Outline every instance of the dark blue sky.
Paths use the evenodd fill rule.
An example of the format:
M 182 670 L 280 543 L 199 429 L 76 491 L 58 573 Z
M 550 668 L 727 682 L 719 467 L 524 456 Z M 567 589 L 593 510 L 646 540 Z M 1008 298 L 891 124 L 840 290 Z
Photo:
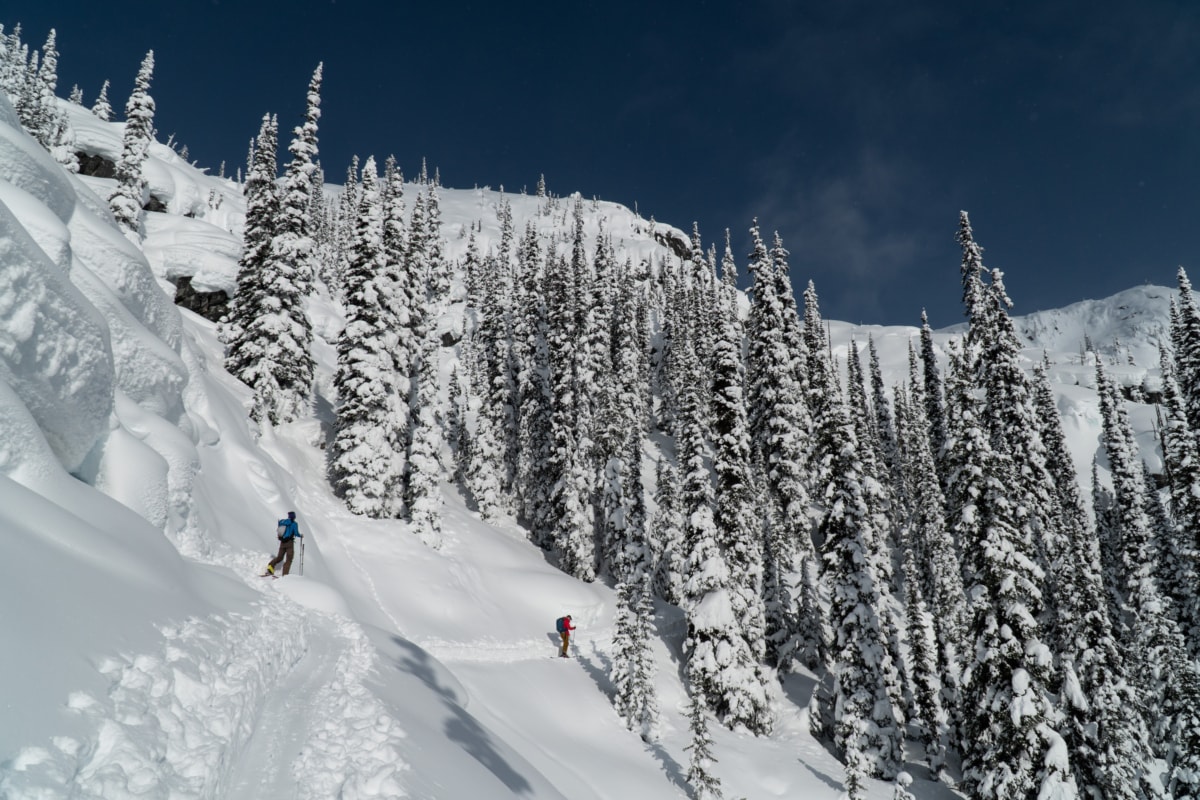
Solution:
M 958 252 L 953 240 L 959 209 L 968 209 L 988 266 L 1003 268 L 1018 314 L 1106 295 L 1145 281 L 1170 284 L 1177 265 L 1194 268 L 1200 237 L 1200 4 L 1189 2 L 824 2 L 763 0 L 638 3 L 185 2 L 30 2 L 7 5 L 0 22 L 24 22 L 25 39 L 39 47 L 50 27 L 59 29 L 61 93 L 79 82 L 90 105 L 104 77 L 113 80 L 112 105 L 121 109 L 144 51 L 156 49 L 157 126 L 163 138 L 173 131 L 202 165 L 240 165 L 263 112 L 278 112 L 283 131 L 300 121 L 306 83 L 317 61 L 326 62 L 320 154 L 330 180 L 339 181 L 352 154 L 395 154 L 410 176 L 424 155 L 451 187 L 531 188 L 544 172 L 551 190 L 619 201 L 687 230 L 696 219 L 707 243 L 732 227 L 741 264 L 751 218 L 784 237 L 798 286 L 815 279 L 826 317 L 857 322 L 914 323 L 925 306 L 935 327 L 959 322 Z

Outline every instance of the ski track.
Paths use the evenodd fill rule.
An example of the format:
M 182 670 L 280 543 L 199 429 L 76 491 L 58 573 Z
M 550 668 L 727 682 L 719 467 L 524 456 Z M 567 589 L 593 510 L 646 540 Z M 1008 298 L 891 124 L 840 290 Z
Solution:
M 124 800 L 128 798 L 200 799 L 205 798 L 297 798 L 301 800 L 407 798 L 400 779 L 407 767 L 400 754 L 405 731 L 363 683 L 375 666 L 375 651 L 357 622 L 298 606 L 256 578 L 257 558 L 252 554 L 226 551 L 221 559 L 263 596 L 250 612 L 191 619 L 162 629 L 163 644 L 157 653 L 109 656 L 96 666 L 110 686 L 101 696 L 76 691 L 66 698 L 66 708 L 89 721 L 87 738 L 54 737 L 48 746 L 26 746 L 0 768 L 0 797 L 15 800 Z

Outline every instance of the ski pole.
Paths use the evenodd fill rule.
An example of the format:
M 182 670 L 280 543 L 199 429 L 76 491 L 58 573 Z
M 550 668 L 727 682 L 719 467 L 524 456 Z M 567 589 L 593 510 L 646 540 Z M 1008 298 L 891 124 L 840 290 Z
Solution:
M 300 552 L 299 567 L 299 574 L 303 577 L 304 553 L 304 540 L 301 536 Z

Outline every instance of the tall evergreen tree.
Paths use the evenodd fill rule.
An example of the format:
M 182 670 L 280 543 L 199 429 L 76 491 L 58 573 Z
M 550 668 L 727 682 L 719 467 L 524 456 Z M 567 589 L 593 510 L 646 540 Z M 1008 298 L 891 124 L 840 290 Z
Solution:
M 590 503 L 593 471 L 589 462 L 591 443 L 585 431 L 590 428 L 591 418 L 581 406 L 577 347 L 580 311 L 577 281 L 579 267 L 559 257 L 546 271 L 546 294 L 548 309 L 548 341 L 550 376 L 552 454 L 549 465 L 552 472 L 553 487 L 551 500 L 554 542 L 562 570 L 582 580 L 595 580 L 595 543 Z M 576 242 L 582 241 L 582 213 L 578 211 L 576 217 Z M 582 245 L 576 245 L 575 260 L 582 258 Z
M 1176 382 L 1173 367 L 1164 350 L 1160 356 L 1163 384 L 1162 409 L 1166 416 L 1160 427 L 1164 464 L 1166 468 L 1171 501 L 1171 518 L 1160 548 L 1160 579 L 1164 590 L 1170 599 L 1192 656 L 1200 655 L 1200 591 L 1197 587 L 1197 580 L 1200 576 L 1200 447 L 1188 423 L 1181 390 Z
M 943 491 L 945 487 L 945 474 L 941 463 L 948 439 L 946 402 L 944 386 L 938 364 L 932 334 L 927 315 L 923 309 L 921 316 L 920 352 L 923 369 L 923 395 L 925 406 L 925 412 L 930 428 L 930 443 L 933 454 L 939 466 L 939 476 L 943 482 Z
M 395 375 L 389 345 L 395 322 L 383 298 L 394 291 L 384 269 L 382 205 L 377 183 L 375 160 L 371 157 L 364 166 L 358 217 L 346 284 L 346 325 L 338 341 L 338 367 L 333 380 L 339 401 L 329 462 L 332 485 L 352 512 L 378 518 L 392 515 L 396 460 L 388 436 L 395 407 Z
M 135 87 L 126 104 L 122 154 L 116 165 L 115 175 L 117 186 L 108 199 L 115 218 L 126 235 L 136 239 L 142 205 L 142 198 L 146 185 L 143 170 L 154 131 L 153 125 L 155 109 L 154 99 L 148 94 L 154 66 L 154 55 L 152 49 L 144 57 L 135 80 Z
M 919 722 L 924 726 L 931 769 L 936 773 L 944 766 L 944 754 L 952 738 L 950 714 L 957 714 L 964 638 L 966 601 L 958 557 L 945 516 L 945 505 L 934 462 L 915 354 L 910 349 L 910 387 L 912 392 L 901 413 L 897 413 L 899 448 L 905 473 L 911 476 L 911 494 L 905 551 L 905 588 L 908 596 L 907 609 Z M 928 654 L 919 651 L 924 642 L 915 639 L 927 636 L 927 623 L 933 628 L 935 683 L 931 680 Z M 921 696 L 922 689 L 935 687 L 934 696 Z
M 459 456 L 464 481 L 476 503 L 481 519 L 488 520 L 497 517 L 504 511 L 506 506 L 500 473 L 503 467 L 502 437 L 497 428 L 486 398 L 482 398 L 473 390 L 468 393 L 468 405 L 473 411 L 474 428 L 466 438 L 466 451 Z M 482 372 L 487 368 L 477 363 L 472 370 Z
M 715 518 L 720 544 L 730 571 L 733 611 L 752 661 L 759 665 L 765 658 L 765 622 L 762 595 L 762 526 L 756 511 L 756 484 L 750 473 L 750 441 L 745 402 L 744 367 L 741 356 L 743 335 L 736 304 L 736 295 L 730 294 L 721 299 L 720 329 L 714 340 L 713 391 L 714 428 Z M 744 716 L 734 719 L 758 734 L 770 731 L 769 710 L 750 700 L 762 694 L 761 687 L 750 687 Z M 765 682 L 761 669 L 743 663 L 736 668 L 748 671 L 744 680 L 751 681 L 753 676 Z
M 689 695 L 688 712 L 691 741 L 684 749 L 691 750 L 686 778 L 692 789 L 692 800 L 721 800 L 723 796 L 720 780 L 712 771 L 712 767 L 718 761 L 713 753 L 711 736 L 708 729 L 707 716 L 707 701 L 701 688 L 689 679 Z
M 437 316 L 442 300 L 437 294 L 438 284 L 433 275 L 446 267 L 440 260 L 442 251 L 440 221 L 435 209 L 436 195 L 433 187 L 427 185 L 425 193 L 418 196 L 409 230 L 408 267 L 411 285 L 417 288 L 413 304 L 408 311 L 416 349 L 411 376 L 411 435 L 409 455 L 408 510 L 413 531 L 425 543 L 436 548 L 440 546 L 443 498 L 440 485 L 442 469 L 439 457 L 441 434 L 437 403 L 440 342 L 437 327 Z
M 684 604 L 688 620 L 688 631 L 685 647 L 689 674 L 720 720 L 730 725 L 750 719 L 758 729 L 769 725 L 769 710 L 759 667 L 737 627 L 729 568 L 714 518 L 715 499 L 710 468 L 706 458 L 707 440 L 700 388 L 694 384 L 683 389 L 680 426 L 680 464 L 683 475 L 682 508 L 685 521 L 686 580 L 684 591 Z M 690 369 L 695 357 L 686 343 L 679 355 L 682 369 Z
M 1112 474 L 1113 496 L 1108 522 L 1112 527 L 1116 590 L 1122 602 L 1120 631 L 1125 651 L 1138 661 L 1131 673 L 1145 703 L 1154 753 L 1165 760 L 1170 768 L 1165 782 L 1171 797 L 1194 797 L 1200 794 L 1200 690 L 1196 663 L 1187 656 L 1179 628 L 1166 612 L 1165 603 L 1153 571 L 1153 545 L 1147 512 L 1144 475 L 1137 459 L 1137 445 L 1117 390 L 1097 361 L 1097 386 L 1104 429 L 1103 442 Z
M 309 226 L 312 191 L 312 174 L 316 168 L 318 123 L 320 116 L 320 90 L 322 79 L 322 65 L 318 64 L 308 85 L 306 114 L 304 124 L 296 128 L 289 148 L 292 158 L 285 173 L 276 235 L 272 243 L 272 281 L 269 290 L 279 304 L 277 333 L 278 359 L 272 368 L 281 391 L 275 413 L 279 422 L 289 422 L 301 416 L 311 404 L 314 363 L 312 355 L 312 329 L 304 304 L 314 280 L 313 252 L 314 242 Z
M 652 522 L 651 540 L 653 544 L 656 564 L 654 576 L 654 587 L 657 595 L 672 604 L 681 605 L 684 597 L 684 522 L 681 506 L 681 491 L 679 473 L 667 458 L 660 458 L 657 463 L 654 500 L 656 508 Z
M 808 451 L 806 445 L 812 425 L 800 376 L 806 372 L 804 343 L 802 337 L 790 342 L 789 331 L 799 331 L 795 305 L 788 306 L 784 293 L 790 294 L 787 255 L 778 234 L 769 258 L 756 225 L 751 228 L 753 246 L 749 266 L 753 279 L 750 319 L 747 403 L 754 458 L 765 477 L 765 504 L 767 545 L 764 549 L 764 600 L 767 613 L 767 661 L 784 667 L 794 652 L 811 653 L 819 649 L 821 621 L 806 614 L 798 616 L 787 588 L 788 576 L 798 572 L 807 581 L 807 570 L 798 570 L 801 559 L 813 556 L 807 479 Z M 806 609 L 819 614 L 819 604 Z M 816 587 L 802 587 L 810 592 Z
M 828 674 L 814 693 L 810 718 L 816 734 L 829 736 L 847 768 L 846 789 L 851 798 L 864 798 L 866 776 L 894 778 L 903 760 L 903 735 L 889 684 L 894 680 L 887 674 L 894 670 L 885 636 L 877 549 L 882 534 L 872 528 L 877 520 L 868 503 L 866 479 L 852 422 L 842 401 L 835 397 L 825 405 L 818 434 L 820 451 L 829 455 L 829 483 L 822 494 L 826 510 L 819 526 L 826 580 L 830 591 L 830 619 L 834 637 Z
M 1180 266 L 1177 275 L 1179 294 L 1178 302 L 1175 306 L 1176 314 L 1172 317 L 1171 336 L 1175 359 L 1175 376 L 1181 391 L 1184 407 L 1192 431 L 1200 430 L 1200 310 L 1196 303 L 1186 271 Z
M 991 283 L 985 285 L 982 249 L 975 241 L 966 212 L 961 213 L 958 240 L 962 248 L 964 301 L 969 321 L 957 402 L 969 414 L 981 409 L 983 416 L 962 421 L 957 466 L 967 471 L 965 487 L 958 488 L 966 536 L 963 540 L 967 593 L 971 598 L 969 636 L 972 657 L 963 676 L 963 778 L 970 790 L 983 798 L 1030 798 L 1067 780 L 1057 759 L 1046 757 L 1062 742 L 1050 687 L 1053 656 L 1042 629 L 1046 608 L 1044 563 L 1048 553 L 1059 552 L 1048 473 L 1028 382 L 1018 363 L 1020 347 L 1007 310 L 1010 305 L 999 271 L 990 271 Z M 972 385 L 983 388 L 982 409 L 967 400 Z M 974 429 L 977 418 L 986 425 L 986 443 Z
M 606 469 L 605 507 L 609 509 L 611 527 L 624 530 L 623 547 L 617 558 L 617 589 L 618 603 L 612 677 L 616 691 L 614 700 L 618 714 L 630 730 L 638 732 L 646 742 L 657 738 L 659 708 L 654 682 L 655 668 L 650 642 L 653 607 L 651 587 L 653 563 L 644 516 L 637 511 L 636 494 L 641 492 L 640 475 L 635 482 L 636 471 L 631 471 L 628 481 L 623 473 L 621 458 L 611 458 Z
M 550 385 L 549 316 L 545 294 L 542 290 L 543 259 L 535 228 L 528 224 L 518 252 L 519 276 L 517 291 L 519 314 L 515 319 L 514 346 L 518 366 L 517 389 L 519 441 L 516 477 L 521 513 L 529 528 L 533 542 L 548 550 L 553 543 L 553 521 L 551 495 L 553 484 L 553 418 Z
M 227 371 L 255 390 L 257 397 L 273 396 L 272 373 L 264 368 L 271 343 L 262 325 L 265 320 L 261 313 L 268 304 L 266 279 L 268 274 L 271 249 L 278 213 L 278 196 L 275 182 L 276 160 L 276 122 L 272 115 L 264 114 L 256 142 L 252 145 L 244 191 L 246 206 L 243 251 L 239 264 L 236 293 L 232 299 L 229 323 L 223 334 L 227 346 L 225 364 Z M 255 408 L 261 408 L 256 398 Z

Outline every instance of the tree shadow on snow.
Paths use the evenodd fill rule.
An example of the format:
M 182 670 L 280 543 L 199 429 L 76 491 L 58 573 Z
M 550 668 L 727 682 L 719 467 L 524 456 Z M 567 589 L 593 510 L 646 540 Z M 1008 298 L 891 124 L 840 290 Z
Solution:
M 460 706 L 457 694 L 451 688 L 440 685 L 430 656 L 422 648 L 402 638 L 393 636 L 392 641 L 405 655 L 399 659 L 398 666 L 416 677 L 439 694 L 450 716 L 445 723 L 446 737 L 458 744 L 507 787 L 513 793 L 519 795 L 532 795 L 533 788 L 530 782 L 509 764 L 497 749 L 489 732 Z
M 584 670 L 610 702 L 615 696 L 616 689 L 610 678 L 612 670 L 612 660 L 595 646 L 594 642 L 591 647 L 590 657 L 578 652 L 575 659 L 580 663 Z
M 799 761 L 803 766 L 808 769 L 811 773 L 825 784 L 835 790 L 841 792 L 845 789 L 843 782 L 838 780 L 816 768 L 811 764 L 804 761 Z
M 686 794 L 692 789 L 687 781 L 685 768 L 671 756 L 669 752 L 660 744 L 656 742 L 646 742 L 646 748 L 661 765 L 668 779 L 676 786 Z

